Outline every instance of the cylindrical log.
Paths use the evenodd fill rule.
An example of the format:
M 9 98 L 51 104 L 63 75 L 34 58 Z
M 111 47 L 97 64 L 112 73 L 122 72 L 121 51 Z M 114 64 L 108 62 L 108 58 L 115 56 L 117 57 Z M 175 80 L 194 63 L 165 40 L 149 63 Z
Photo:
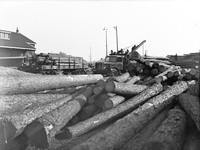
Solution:
M 140 78 L 139 76 L 132 76 L 134 77 L 130 77 L 132 78 L 130 79 L 126 82 L 124 83 L 129 84 L 133 84 L 141 79 Z
M 143 57 L 136 51 L 131 52 L 131 55 L 128 57 L 132 60 L 135 60 L 141 63 L 144 63 L 145 61 Z
M 24 133 L 21 134 L 10 141 L 6 144 L 1 146 L 0 144 L 0 149 L 3 150 L 21 150 L 26 149 L 26 148 L 28 145 L 27 140 L 28 142 L 28 139 Z
M 22 111 L 25 109 L 30 109 L 34 107 L 38 107 L 38 106 L 46 104 L 52 102 L 56 101 L 64 97 L 66 97 L 70 95 L 68 94 L 19 94 L 15 95 L 0 95 L 0 116 L 5 115 L 6 115 L 17 112 L 18 111 Z
M 76 116 L 72 117 L 71 121 L 70 119 L 71 125 L 74 125 L 80 122 L 81 120 L 79 116 L 78 115 L 74 115 Z
M 167 114 L 167 113 L 171 107 L 171 106 L 166 108 L 156 116 L 147 126 L 140 131 L 137 135 L 132 137 L 131 140 L 130 140 L 119 150 L 140 150 L 142 147 L 146 142 L 153 134 L 158 128 L 162 122 L 163 122 L 165 118 L 166 120 Z
M 163 121 L 158 129 L 153 135 L 146 143 L 143 147 L 142 150 L 155 150 L 155 146 L 157 149 L 164 150 L 181 150 L 182 148 L 182 147 L 186 133 L 187 121 L 185 112 L 179 109 L 171 109 L 168 113 L 168 117 Z
M 153 96 L 161 92 L 162 90 L 162 85 L 160 84 L 156 84 L 148 88 L 139 94 L 128 100 L 124 102 L 109 110 L 105 111 L 77 124 L 78 125 L 72 126 L 67 128 L 66 136 L 69 138 L 73 138 L 72 137 L 81 135 L 102 124 L 108 121 L 114 117 L 116 117 L 124 113 L 129 112 L 132 110 L 136 109 L 137 107 L 143 103 L 148 99 Z
M 98 80 L 93 90 L 93 93 L 96 94 L 100 94 L 104 89 L 105 85 L 105 81 L 103 79 L 99 79 L 101 80 Z
M 84 108 L 77 114 L 81 120 L 82 121 L 87 119 L 91 117 L 96 111 L 98 109 L 96 105 L 92 104 L 89 105 Z
M 89 139 L 86 142 L 82 143 L 72 150 L 86 149 L 90 150 L 95 149 L 101 150 L 120 149 L 124 144 L 130 140 L 132 136 L 136 135 L 140 130 L 146 126 L 149 122 L 151 120 L 161 111 L 167 106 L 172 103 L 175 96 L 178 95 L 184 91 L 188 88 L 188 86 L 187 82 L 177 82 L 177 83 L 172 86 L 172 87 L 158 95 L 154 97 L 137 109 L 130 113 L 126 116 L 124 118 L 120 119 L 113 124 L 106 128 L 105 130 Z M 107 112 L 110 110 L 106 111 Z
M 105 100 L 106 100 L 111 97 L 115 95 L 112 93 L 104 93 L 106 94 L 101 94 L 95 101 L 94 103 L 97 107 L 102 108 L 104 105 Z
M 109 93 L 114 93 L 124 95 L 135 95 L 141 92 L 149 86 L 144 85 L 128 84 L 124 83 L 120 83 L 113 81 L 109 80 L 111 81 L 107 81 L 105 86 L 105 90 Z
M 200 132 L 200 112 L 199 114 L 200 110 L 200 105 L 199 101 L 200 103 L 199 97 L 191 95 L 186 93 L 181 93 L 183 94 L 179 95 L 179 102 L 181 105 L 185 110 L 191 117 L 195 122 L 198 129 Z
M 105 99 L 104 105 L 106 109 L 110 109 L 116 106 L 124 101 L 125 101 L 125 97 L 117 95 L 116 95 L 112 97 L 111 97 L 106 100 Z
M 129 72 L 126 72 L 124 73 L 119 76 L 112 77 L 109 79 L 107 80 L 113 80 L 119 82 L 123 82 L 127 81 L 130 76 Z
M 103 79 L 103 76 L 99 74 L 95 74 L 97 75 L 76 75 L 66 76 L 62 75 L 58 76 L 59 75 L 38 76 L 25 76 L 19 77 L 17 78 L 12 76 L 2 77 L 0 75 L 0 94 L 2 95 L 21 94 L 32 93 L 44 90 L 49 90 L 59 88 L 63 88 L 72 86 L 76 86 L 80 85 L 96 83 L 98 80 Z
M 4 125 L 3 126 L 0 130 L 3 132 L 7 134 L 5 135 L 9 141 L 12 137 L 14 137 L 20 134 L 26 126 L 32 122 L 37 118 L 38 118 L 51 111 L 61 106 L 65 103 L 69 101 L 80 93 L 80 91 L 76 93 L 63 98 L 59 100 L 45 105 L 41 105 L 40 107 L 36 107 L 32 109 L 25 109 L 25 110 L 21 112 L 17 112 L 10 115 L 4 115 L 4 116 L 0 118 L 0 122 Z M 4 135 L 0 135 L 1 136 L 3 136 Z M 0 132 L 1 134 L 1 131 Z M 1 137 L 0 138 L 1 140 Z
M 158 75 L 159 73 L 158 69 L 155 68 L 151 70 L 151 74 L 154 75 Z
M 161 76 L 157 78 L 156 79 L 156 83 L 160 83 L 167 80 L 168 79 L 167 76 Z
M 188 92 L 192 95 L 199 97 L 200 97 L 199 88 L 200 84 L 199 86 L 199 81 L 198 81 L 188 89 Z
M 54 110 L 49 113 L 42 116 L 39 120 L 44 126 L 46 130 L 46 132 L 50 138 L 54 136 L 56 133 L 57 132 L 69 122 L 72 118 L 73 117 L 81 110 L 87 101 L 88 97 L 91 96 L 91 95 L 93 91 L 93 87 L 91 86 L 90 86 L 84 90 L 81 94 L 77 96 L 73 99 L 67 103 L 66 103 L 62 106 L 57 109 Z
M 14 76 L 18 77 L 23 76 L 27 76 L 38 75 L 40 74 L 36 74 L 24 72 L 16 69 L 14 69 L 7 67 L 0 66 L 0 76 Z

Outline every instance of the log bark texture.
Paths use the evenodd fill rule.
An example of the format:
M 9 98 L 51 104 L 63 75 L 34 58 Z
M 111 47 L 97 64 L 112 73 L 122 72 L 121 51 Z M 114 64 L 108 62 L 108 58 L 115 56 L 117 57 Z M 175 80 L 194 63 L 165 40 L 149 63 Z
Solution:
M 166 108 L 156 116 L 149 124 L 145 127 L 135 136 L 131 138 L 132 139 L 128 141 L 120 150 L 141 150 L 141 149 L 146 142 L 153 134 L 159 127 L 162 122 L 166 119 L 167 115 L 167 113 L 171 107 L 171 106 Z
M 2 126 L 0 129 L 1 130 L 3 131 L 1 132 L 6 134 L 4 135 L 0 135 L 1 136 L 5 136 L 8 141 L 12 138 L 18 135 L 23 131 L 25 127 L 36 119 L 39 118 L 45 114 L 61 106 L 79 94 L 80 94 L 78 91 L 77 93 L 70 95 L 61 99 L 60 100 L 53 103 L 50 103 L 46 105 L 42 105 L 38 107 L 31 109 L 27 109 L 21 112 L 17 112 L 13 114 L 9 115 L 5 115 L 2 117 L 0 117 L 0 124 L 2 124 Z
M 183 93 L 179 95 L 179 102 L 181 105 L 185 110 L 191 117 L 195 122 L 198 129 L 200 132 L 200 102 L 199 97 L 191 95 L 186 93 Z
M 113 81 L 109 80 L 111 81 L 107 81 L 105 86 L 105 90 L 109 93 L 114 93 L 122 95 L 136 95 L 138 94 L 147 88 L 149 86 L 144 85 L 140 85 L 132 84 L 121 83 Z
M 68 94 L 19 94 L 17 95 L 0 95 L 0 116 L 6 115 L 17 112 L 18 111 L 22 111 L 26 109 L 29 109 L 52 102 L 56 101 L 64 97 L 66 97 L 70 95 Z
M 187 121 L 185 112 L 179 109 L 173 109 L 168 112 L 168 117 L 162 123 L 158 129 L 153 135 L 146 143 L 143 147 L 142 150 L 181 150 L 182 148 L 182 147 L 186 133 Z
M 18 77 L 10 76 L 4 77 L 0 76 L 0 94 L 3 95 L 22 94 L 32 93 L 40 91 L 47 90 L 55 89 L 64 88 L 72 86 L 77 86 L 81 85 L 88 84 L 96 83 L 99 79 L 103 79 L 103 76 L 99 74 L 95 74 L 97 75 L 75 75 L 67 76 L 63 75 L 57 76 L 59 75 L 38 76 L 31 76 L 25 77 L 27 76 Z
M 125 101 L 126 100 L 125 97 L 117 95 L 113 96 L 109 98 L 106 100 L 105 99 L 104 105 L 106 109 L 110 109 Z
M 36 74 L 24 72 L 16 69 L 14 69 L 7 67 L 0 66 L 0 76 L 16 76 L 18 77 L 23 76 L 27 76 L 38 75 L 40 74 Z
M 151 97 L 154 96 L 162 91 L 162 85 L 160 84 L 155 84 L 134 97 L 128 100 L 123 103 L 118 105 L 112 109 L 106 111 L 96 115 L 86 120 L 81 122 L 74 126 L 68 127 L 66 132 L 67 136 L 66 137 L 70 138 L 81 135 L 102 124 L 109 120 L 122 114 L 123 113 L 129 112 L 134 109 L 135 109 L 144 102 Z
M 107 80 L 113 80 L 119 82 L 123 82 L 127 81 L 130 76 L 131 75 L 127 72 L 124 73 L 119 76 L 116 76 L 112 77 L 109 79 Z
M 67 103 L 66 103 L 57 109 L 54 110 L 49 113 L 44 115 L 40 118 L 37 120 L 42 123 L 46 131 L 47 136 L 50 141 L 51 139 L 51 138 L 55 136 L 55 134 L 67 124 L 83 107 L 87 101 L 88 97 L 91 96 L 91 95 L 93 91 L 93 86 L 89 86 L 91 87 L 86 88 L 81 94 L 77 96 L 73 99 Z
M 151 99 L 143 105 L 126 116 L 121 119 L 120 119 L 100 133 L 87 140 L 87 141 L 79 145 L 72 150 L 94 150 L 92 149 L 99 150 L 104 150 L 119 149 L 134 136 L 143 128 L 156 116 L 165 108 L 170 104 L 172 103 L 175 96 L 178 95 L 184 91 L 188 88 L 188 84 L 185 82 L 178 82 L 175 84 L 170 88 L 156 96 Z

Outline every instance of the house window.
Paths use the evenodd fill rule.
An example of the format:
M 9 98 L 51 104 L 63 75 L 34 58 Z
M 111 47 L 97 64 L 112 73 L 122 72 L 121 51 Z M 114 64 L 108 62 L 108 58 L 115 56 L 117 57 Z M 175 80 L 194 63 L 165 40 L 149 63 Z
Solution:
M 0 37 L 1 39 L 5 39 L 9 40 L 10 38 L 10 34 L 8 34 L 10 33 L 0 32 Z

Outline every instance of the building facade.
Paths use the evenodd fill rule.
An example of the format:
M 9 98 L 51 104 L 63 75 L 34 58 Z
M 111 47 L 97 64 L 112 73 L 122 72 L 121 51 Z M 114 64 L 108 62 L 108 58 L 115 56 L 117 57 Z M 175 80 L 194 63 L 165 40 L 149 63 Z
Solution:
M 29 56 L 35 54 L 36 49 L 35 47 L 36 43 L 19 32 L 18 28 L 16 31 L 17 32 L 6 31 L 4 30 L 0 30 L 0 66 L 8 67 L 12 67 L 16 68 L 21 66 L 25 56 Z

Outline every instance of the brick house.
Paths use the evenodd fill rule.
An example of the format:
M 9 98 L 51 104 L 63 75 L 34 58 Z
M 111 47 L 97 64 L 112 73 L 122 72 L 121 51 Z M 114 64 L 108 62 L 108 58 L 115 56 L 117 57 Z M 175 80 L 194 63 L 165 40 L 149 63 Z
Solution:
M 0 30 L 0 66 L 11 67 L 15 67 L 13 68 L 19 67 L 21 66 L 25 56 L 35 54 L 36 49 L 35 46 L 36 43 L 30 39 L 20 33 L 19 32 L 18 27 L 16 31 L 16 32 L 7 31 L 3 30 Z

